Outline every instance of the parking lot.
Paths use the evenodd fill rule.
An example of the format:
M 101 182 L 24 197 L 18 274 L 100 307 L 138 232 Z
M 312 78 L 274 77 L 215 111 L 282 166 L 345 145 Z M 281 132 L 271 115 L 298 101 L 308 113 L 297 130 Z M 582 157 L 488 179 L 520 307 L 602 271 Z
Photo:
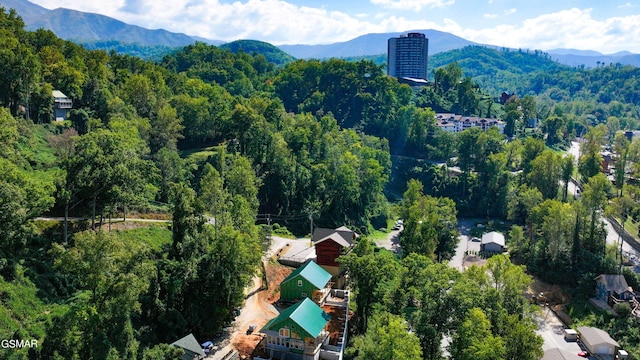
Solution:
M 556 348 L 564 350 L 577 356 L 577 355 L 582 349 L 577 341 L 566 341 L 564 337 L 564 325 L 551 309 L 545 306 L 540 308 L 540 312 L 536 316 L 536 320 L 538 327 L 537 333 L 543 338 L 544 342 L 542 347 L 544 351 Z M 587 359 L 595 359 L 594 357 L 590 357 Z

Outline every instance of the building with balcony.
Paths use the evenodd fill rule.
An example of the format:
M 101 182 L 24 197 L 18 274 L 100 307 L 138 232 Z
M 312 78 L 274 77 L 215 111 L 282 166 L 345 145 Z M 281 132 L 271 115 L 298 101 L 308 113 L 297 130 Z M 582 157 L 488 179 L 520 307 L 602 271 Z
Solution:
M 467 116 L 449 113 L 436 113 L 436 124 L 441 130 L 449 132 L 460 132 L 474 127 L 478 127 L 482 130 L 485 131 L 493 127 L 497 127 L 500 133 L 503 134 L 506 123 L 500 120 L 492 118 L 487 118 Z
M 387 71 L 388 75 L 398 78 L 418 79 L 427 80 L 428 76 L 427 67 L 428 69 L 428 40 L 424 34 L 420 33 L 408 33 L 407 35 L 388 39 L 388 48 Z
M 287 302 L 294 302 L 308 298 L 310 298 L 318 304 L 321 304 L 327 296 L 331 288 L 332 283 L 330 282 L 332 275 L 313 261 L 310 261 L 305 264 L 294 271 L 280 283 L 280 301 Z
M 58 90 L 53 90 L 52 95 L 54 99 L 54 121 L 65 121 L 68 117 L 68 112 L 72 107 L 72 100 L 68 98 L 65 94 Z
M 306 360 L 312 359 L 318 360 L 321 347 L 329 338 L 329 333 L 324 329 L 331 318 L 320 306 L 308 298 L 282 311 L 279 316 L 268 322 L 261 331 L 266 336 L 266 341 L 265 348 L 269 354 L 269 358 L 277 358 L 281 359 L 288 358 Z

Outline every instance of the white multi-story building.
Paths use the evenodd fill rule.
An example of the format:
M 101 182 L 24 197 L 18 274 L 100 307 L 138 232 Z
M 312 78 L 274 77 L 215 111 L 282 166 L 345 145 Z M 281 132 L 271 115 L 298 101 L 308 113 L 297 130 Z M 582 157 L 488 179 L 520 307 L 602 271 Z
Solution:
M 500 134 L 504 133 L 505 122 L 492 118 L 487 118 L 466 116 L 450 113 L 437 113 L 436 118 L 437 126 L 441 128 L 443 131 L 454 132 L 459 132 L 474 127 L 479 127 L 484 131 L 492 127 L 498 127 Z

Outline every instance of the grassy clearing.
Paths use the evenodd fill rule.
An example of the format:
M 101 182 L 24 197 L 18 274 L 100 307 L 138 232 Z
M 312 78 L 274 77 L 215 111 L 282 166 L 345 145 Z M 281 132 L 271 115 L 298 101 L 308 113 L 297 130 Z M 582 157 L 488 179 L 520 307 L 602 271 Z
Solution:
M 52 134 L 52 125 L 33 125 L 31 126 L 20 126 L 21 137 L 18 143 L 18 147 L 21 154 L 33 168 L 39 169 L 46 168 L 50 168 L 57 160 L 52 148 L 49 145 L 46 138 Z
M 638 228 L 639 230 L 638 224 L 633 221 L 631 217 L 628 217 L 628 218 L 624 225 L 625 230 L 632 235 L 635 236 L 638 234 Z
M 146 244 L 152 249 L 156 251 L 162 250 L 163 246 L 166 245 L 171 244 L 172 240 L 172 232 L 169 228 L 169 224 L 164 223 L 156 224 L 145 224 L 141 226 L 129 229 L 115 230 L 124 241 L 129 241 Z
M 366 237 L 374 241 L 378 240 L 382 240 L 386 239 L 389 233 L 388 231 L 374 230 L 372 230 Z

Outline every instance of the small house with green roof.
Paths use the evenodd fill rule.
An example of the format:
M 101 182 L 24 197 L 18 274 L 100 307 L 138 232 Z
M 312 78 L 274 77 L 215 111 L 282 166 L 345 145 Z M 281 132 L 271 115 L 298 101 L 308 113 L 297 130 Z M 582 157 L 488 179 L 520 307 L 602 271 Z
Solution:
M 330 291 L 330 286 L 331 274 L 312 260 L 294 271 L 280 283 L 280 300 L 284 302 L 296 302 L 306 298 L 310 298 L 318 304 L 322 303 Z
M 279 354 L 280 358 L 290 358 L 283 353 L 292 354 L 290 357 L 304 360 L 319 359 L 320 349 L 324 341 L 328 339 L 329 334 L 324 328 L 331 318 L 321 307 L 308 298 L 305 299 L 291 306 L 280 313 L 278 317 L 268 322 L 261 331 L 266 337 L 266 343 L 265 347 L 272 357 Z

